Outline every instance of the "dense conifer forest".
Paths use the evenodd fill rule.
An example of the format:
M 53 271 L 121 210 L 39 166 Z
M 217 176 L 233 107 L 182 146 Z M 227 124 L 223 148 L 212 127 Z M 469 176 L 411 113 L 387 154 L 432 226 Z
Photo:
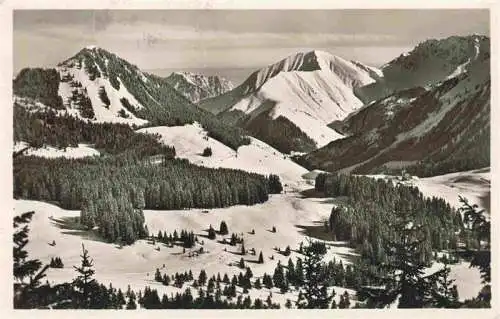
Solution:
M 267 201 L 269 193 L 277 193 L 281 191 L 281 184 L 276 177 L 269 178 L 261 175 L 228 169 L 211 169 L 193 165 L 184 160 L 173 160 L 165 157 L 160 164 L 139 160 L 135 157 L 125 156 L 113 158 L 79 159 L 48 159 L 26 156 L 14 159 L 14 198 L 20 198 L 54 202 L 66 209 L 81 209 L 81 223 L 90 229 L 97 225 L 101 235 L 109 241 L 130 244 L 137 239 L 145 237 L 143 209 L 171 210 L 172 209 L 225 207 L 239 204 L 250 205 Z
M 23 97 L 27 97 L 38 101 L 55 109 L 64 109 L 63 100 L 58 94 L 59 83 L 61 79 L 58 72 L 54 69 L 28 68 L 21 70 L 13 82 L 13 94 Z
M 425 198 L 417 188 L 400 184 L 394 185 L 392 181 L 387 181 L 361 176 L 348 175 L 320 174 L 316 180 L 316 190 L 324 192 L 327 197 L 345 197 L 345 204 L 336 206 L 332 210 L 329 221 L 329 228 L 336 240 L 345 240 L 358 249 L 373 264 L 381 263 L 387 261 L 387 257 L 384 251 L 384 243 L 394 237 L 394 229 L 392 224 L 397 217 L 406 212 L 415 212 L 413 222 L 420 224 L 425 235 L 425 240 L 419 244 L 420 260 L 427 265 L 432 260 L 432 250 L 456 249 L 458 240 L 457 233 L 464 228 L 460 214 L 441 198 Z
M 59 115 L 52 111 L 31 112 L 18 105 L 14 105 L 14 142 L 23 141 L 36 148 L 47 145 L 62 149 L 69 147 L 77 147 L 79 143 L 83 143 L 92 144 L 95 148 L 108 154 L 118 154 L 123 153 L 134 154 L 140 158 L 153 155 L 163 155 L 170 159 L 175 158 L 175 148 L 161 144 L 157 135 L 137 133 L 129 126 L 125 124 L 95 123 L 81 120 L 69 115 Z

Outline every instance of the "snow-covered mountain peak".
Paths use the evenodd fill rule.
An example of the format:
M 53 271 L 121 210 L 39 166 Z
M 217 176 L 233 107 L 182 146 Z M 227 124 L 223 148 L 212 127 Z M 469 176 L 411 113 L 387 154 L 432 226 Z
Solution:
M 375 81 L 372 76 L 378 72 L 374 70 L 369 71 L 369 67 L 365 66 L 360 63 L 356 64 L 340 57 L 324 51 L 317 50 L 306 52 L 300 52 L 289 56 L 283 59 L 278 62 L 263 68 L 254 72 L 250 76 L 241 86 L 245 94 L 253 92 L 259 88 L 270 79 L 284 72 L 301 72 L 324 71 L 332 72 L 341 79 L 344 84 L 351 88 L 366 85 Z

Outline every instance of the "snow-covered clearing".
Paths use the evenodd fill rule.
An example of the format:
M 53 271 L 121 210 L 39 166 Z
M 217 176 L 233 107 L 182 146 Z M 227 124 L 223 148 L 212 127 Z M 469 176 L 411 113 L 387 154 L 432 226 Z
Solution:
M 413 182 L 422 192 L 426 196 L 435 196 L 442 197 L 454 207 L 458 208 L 463 205 L 459 202 L 459 195 L 468 199 L 469 203 L 473 204 L 477 204 L 479 208 L 489 210 L 490 187 L 491 175 L 489 166 L 488 168 L 448 174 L 433 177 L 421 178 Z
M 251 267 L 254 277 L 260 277 L 266 272 L 271 275 L 278 262 L 286 265 L 289 257 L 293 260 L 299 255 L 293 251 L 287 258 L 273 249 L 277 247 L 283 251 L 288 245 L 293 249 L 297 248 L 300 242 L 306 240 L 306 235 L 302 233 L 302 229 L 296 226 L 314 226 L 329 216 L 333 204 L 321 198 L 304 198 L 296 193 L 273 195 L 267 203 L 251 206 L 234 206 L 229 208 L 213 209 L 206 213 L 198 209 L 174 211 L 144 211 L 146 222 L 151 233 L 155 234 L 160 230 L 170 232 L 183 230 L 193 230 L 204 243 L 203 248 L 207 252 L 196 257 L 188 257 L 189 249 L 184 254 L 179 246 L 169 248 L 162 244 L 154 244 L 141 240 L 130 246 L 120 248 L 116 245 L 102 242 L 90 233 L 65 228 L 57 225 L 69 217 L 79 216 L 79 211 L 69 211 L 50 204 L 36 201 L 15 200 L 15 210 L 17 214 L 32 210 L 36 212 L 30 227 L 30 242 L 27 248 L 31 256 L 48 263 L 51 257 L 61 257 L 65 266 L 63 269 L 50 269 L 48 276 L 49 281 L 59 282 L 71 280 L 76 275 L 72 267 L 80 262 L 81 243 L 85 244 L 95 263 L 96 278 L 104 283 L 111 283 L 116 287 L 126 289 L 128 284 L 134 289 L 142 289 L 147 285 L 156 288 L 161 292 L 176 292 L 177 288 L 164 286 L 153 281 L 155 268 L 160 268 L 162 272 L 170 275 L 191 269 L 196 278 L 202 268 L 209 276 L 227 273 L 230 277 L 243 271 L 235 265 L 243 257 L 247 265 Z M 231 236 L 218 236 L 216 241 L 203 237 L 210 223 L 217 230 L 222 220 L 226 221 L 230 233 L 243 234 L 247 251 L 255 247 L 256 255 L 240 255 L 241 246 L 224 245 L 218 241 Z M 325 260 L 337 259 L 349 264 L 349 257 L 355 253 L 341 242 L 327 242 L 329 247 Z M 280 293 L 276 291 L 273 300 L 285 303 L 287 298 L 296 299 L 293 295 L 279 298 Z M 257 263 L 259 251 L 263 252 L 265 262 L 261 265 Z M 261 294 L 267 298 L 268 291 L 264 289 L 251 294 Z M 274 225 L 277 229 L 276 234 L 270 231 Z M 55 246 L 49 245 L 53 240 L 57 241 Z M 255 228 L 255 236 L 249 233 Z M 197 245 L 193 250 L 197 250 L 202 246 Z M 269 259 L 274 255 L 274 260 Z
M 417 186 L 424 196 L 430 197 L 435 196 L 445 199 L 452 207 L 457 208 L 462 206 L 459 200 L 459 196 L 463 196 L 472 204 L 477 204 L 480 209 L 489 209 L 490 187 L 491 176 L 490 167 L 482 169 L 453 173 L 438 176 L 423 178 L 414 177 L 410 180 L 402 182 L 405 184 Z M 367 176 L 380 179 L 398 181 L 399 177 L 388 175 L 378 174 L 380 175 L 367 175 Z
M 98 156 L 100 155 L 99 151 L 98 151 L 87 144 L 79 144 L 78 147 L 67 147 L 66 150 L 56 148 L 51 146 L 47 146 L 40 148 L 34 148 L 30 147 L 28 143 L 24 142 L 19 142 L 14 144 L 14 152 L 20 151 L 28 146 L 29 148 L 22 154 L 29 156 L 34 156 L 48 158 L 56 158 L 60 157 L 71 158 L 80 158 L 92 156 Z
M 159 134 L 163 143 L 175 147 L 177 157 L 187 159 L 192 163 L 197 165 L 215 168 L 219 167 L 237 169 L 263 174 L 274 174 L 279 175 L 282 181 L 287 185 L 294 184 L 301 180 L 301 175 L 307 172 L 307 170 L 295 163 L 287 156 L 263 142 L 251 137 L 251 144 L 242 146 L 236 151 L 216 140 L 207 136 L 207 132 L 197 123 L 188 125 L 169 127 L 151 127 L 138 130 L 138 132 L 144 133 Z M 212 156 L 208 157 L 202 156 L 203 150 L 209 146 L 212 150 Z

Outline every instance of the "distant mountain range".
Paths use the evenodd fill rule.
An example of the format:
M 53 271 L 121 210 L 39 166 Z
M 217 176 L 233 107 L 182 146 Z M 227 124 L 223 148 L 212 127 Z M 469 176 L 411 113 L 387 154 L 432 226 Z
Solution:
M 274 64 L 256 71 L 249 76 L 245 82 L 233 90 L 217 97 L 202 101 L 198 106 L 212 112 L 232 124 L 244 127 L 256 136 L 284 152 L 297 151 L 311 151 L 343 136 L 327 126 L 331 121 L 343 119 L 350 113 L 363 105 L 362 101 L 354 95 L 353 89 L 375 82 L 380 74 L 379 70 L 367 66 L 349 61 L 322 51 L 311 51 L 290 56 Z
M 333 142 L 302 157 L 301 161 L 304 165 L 329 171 L 347 171 L 362 173 L 379 171 L 384 172 L 403 167 L 414 167 L 414 171 L 421 176 L 488 166 L 490 162 L 490 96 L 491 92 L 490 71 L 490 47 L 489 38 L 480 36 L 454 37 L 443 40 L 429 40 L 417 46 L 414 50 L 391 61 L 382 68 L 383 76 L 376 82 L 360 88 L 357 92 L 365 92 L 364 99 L 377 99 L 362 108 L 350 114 L 345 120 L 331 123 L 330 126 L 346 137 Z
M 233 84 L 228 80 L 218 76 L 205 76 L 200 74 L 196 74 L 188 72 L 175 72 L 166 78 L 167 82 L 189 100 L 194 103 L 198 102 L 204 99 L 217 96 L 226 93 L 234 88 Z
M 304 153 L 296 159 L 305 167 L 333 171 L 371 172 L 414 165 L 444 163 L 452 169 L 479 167 L 489 163 L 490 95 L 490 41 L 488 37 L 473 35 L 425 41 L 411 51 L 393 59 L 379 69 L 321 51 L 298 53 L 251 73 L 243 83 L 236 87 L 225 78 L 179 71 L 163 77 L 150 74 L 107 51 L 96 47 L 85 48 L 53 69 L 23 69 L 14 80 L 15 105 L 38 110 L 49 108 L 58 112 L 97 122 L 119 122 L 137 126 L 180 125 L 199 121 L 210 134 L 226 141 L 231 136 L 238 136 L 238 141 L 227 142 L 237 149 L 246 133 L 285 153 Z

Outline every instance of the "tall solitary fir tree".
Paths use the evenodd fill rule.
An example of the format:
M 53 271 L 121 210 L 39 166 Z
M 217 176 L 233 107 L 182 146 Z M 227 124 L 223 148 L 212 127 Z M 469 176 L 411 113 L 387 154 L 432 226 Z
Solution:
M 82 245 L 81 266 L 73 266 L 79 275 L 74 279 L 73 284 L 76 289 L 77 298 L 75 298 L 75 308 L 85 308 L 87 309 L 92 307 L 92 296 L 93 290 L 97 283 L 93 277 L 95 273 L 93 266 L 93 260 L 90 259 L 87 248 L 86 250 L 83 244 Z
M 299 289 L 299 297 L 296 303 L 297 307 L 301 309 L 324 309 L 329 308 L 331 302 L 335 294 L 335 290 L 330 294 L 327 287 L 328 279 L 324 271 L 322 271 L 324 267 L 322 260 L 323 257 L 326 252 L 323 247 L 319 242 L 315 242 L 311 240 L 307 246 L 303 246 L 304 259 L 303 264 L 303 279 L 302 284 Z

